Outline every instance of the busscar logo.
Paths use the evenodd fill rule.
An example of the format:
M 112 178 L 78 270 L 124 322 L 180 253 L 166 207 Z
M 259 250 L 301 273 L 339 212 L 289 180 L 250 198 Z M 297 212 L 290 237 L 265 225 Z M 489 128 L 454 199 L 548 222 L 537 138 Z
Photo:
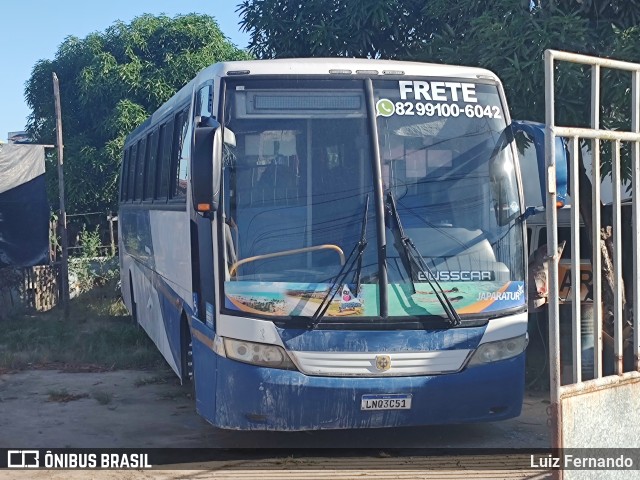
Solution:
M 490 281 L 495 280 L 495 273 L 492 271 L 454 271 L 439 270 L 432 272 L 418 271 L 417 274 L 418 281 L 426 281 L 430 280 L 445 281 Z
M 40 465 L 39 460 L 39 450 L 8 450 L 7 467 L 10 468 L 39 468 Z

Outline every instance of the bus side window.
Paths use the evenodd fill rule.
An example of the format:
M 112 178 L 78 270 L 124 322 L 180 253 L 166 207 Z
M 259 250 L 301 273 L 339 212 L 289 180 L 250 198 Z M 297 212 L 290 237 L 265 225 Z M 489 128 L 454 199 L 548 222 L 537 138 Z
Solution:
M 120 194 L 120 201 L 125 201 L 127 198 L 127 187 L 129 163 L 129 156 L 130 150 L 128 147 L 124 152 L 121 171 Z
M 157 161 L 158 139 L 158 131 L 156 128 L 148 138 L 147 143 L 148 146 L 146 158 L 147 158 L 145 179 L 144 192 L 144 200 L 152 200 L 154 197 L 156 189 L 156 175 Z
M 172 138 L 173 126 L 173 119 L 161 125 L 159 132 L 159 149 L 156 173 L 156 188 L 155 199 L 166 200 L 169 195 L 169 173 L 171 161 Z
M 174 124 L 174 139 L 172 151 L 172 175 L 173 179 L 172 186 L 172 198 L 186 198 L 188 166 L 189 142 L 187 138 L 188 116 L 188 110 L 184 110 L 177 115 Z
M 198 95 L 196 106 L 196 116 L 209 117 L 213 116 L 212 109 L 212 100 L 211 95 L 212 89 L 212 85 L 206 85 L 199 90 Z
M 132 202 L 135 198 L 135 177 L 137 158 L 137 144 L 134 144 L 130 149 L 128 169 L 127 182 L 127 200 Z
M 135 184 L 134 188 L 135 194 L 135 200 L 142 200 L 143 196 L 144 176 L 145 170 L 146 146 L 146 138 L 144 138 L 138 142 L 138 151 L 136 169 Z

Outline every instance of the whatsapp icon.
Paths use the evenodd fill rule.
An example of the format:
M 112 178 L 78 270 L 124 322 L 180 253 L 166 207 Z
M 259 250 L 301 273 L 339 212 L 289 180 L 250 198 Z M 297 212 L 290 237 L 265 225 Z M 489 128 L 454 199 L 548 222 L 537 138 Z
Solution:
M 376 104 L 376 111 L 379 116 L 388 117 L 393 115 L 395 110 L 394 104 L 391 100 L 387 99 L 380 99 Z

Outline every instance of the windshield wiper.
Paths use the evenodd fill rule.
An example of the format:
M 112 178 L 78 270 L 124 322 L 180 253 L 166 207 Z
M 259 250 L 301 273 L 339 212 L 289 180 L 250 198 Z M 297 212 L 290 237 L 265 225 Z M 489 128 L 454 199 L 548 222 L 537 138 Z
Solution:
M 393 194 L 390 189 L 387 194 L 387 206 L 389 213 L 395 221 L 394 237 L 399 247 L 398 251 L 404 252 L 403 263 L 410 278 L 413 293 L 416 293 L 415 285 L 412 272 L 412 265 L 415 265 L 424 272 L 427 280 L 448 318 L 449 324 L 453 327 L 461 325 L 461 318 L 455 309 L 421 254 L 410 237 L 406 235 L 398 213 L 396 201 Z
M 369 199 L 369 194 L 367 194 L 361 228 L 361 236 L 359 241 L 358 246 L 361 246 L 361 250 L 359 250 L 356 262 L 357 264 L 353 282 L 356 286 L 356 291 L 355 293 L 357 297 L 360 290 L 361 284 L 361 275 L 363 255 L 364 250 L 367 244 L 366 235 L 368 217 Z
M 319 324 L 334 298 L 338 290 L 337 286 L 341 286 L 346 278 L 357 264 L 354 280 L 356 287 L 355 295 L 357 296 L 360 289 L 362 262 L 362 256 L 367 245 L 366 234 L 368 213 L 369 201 L 369 195 L 366 196 L 365 207 L 361 225 L 361 236 L 333 281 L 311 319 L 310 328 L 313 329 Z M 354 254 L 357 255 L 350 261 Z

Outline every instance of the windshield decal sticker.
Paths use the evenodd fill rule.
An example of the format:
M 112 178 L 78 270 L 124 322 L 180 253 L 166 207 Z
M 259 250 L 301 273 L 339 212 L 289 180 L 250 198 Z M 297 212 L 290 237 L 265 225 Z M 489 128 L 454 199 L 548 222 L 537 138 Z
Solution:
M 465 116 L 469 118 L 477 118 L 502 119 L 502 114 L 501 109 L 497 106 L 467 105 L 462 107 L 455 103 L 440 103 L 418 102 L 414 103 L 410 102 L 394 102 L 386 98 L 378 100 L 376 107 L 378 116 L 389 117 L 393 115 L 404 116 L 449 117 L 454 117 Z
M 483 105 L 479 103 L 476 90 L 476 85 L 472 83 L 436 81 L 398 81 L 400 102 L 387 98 L 382 98 L 377 101 L 376 108 L 377 116 L 385 117 L 398 116 L 454 117 L 465 116 L 471 119 L 475 118 L 502 119 L 503 115 L 500 106 L 494 105 Z
M 428 280 L 447 281 L 491 281 L 495 280 L 495 272 L 491 271 L 468 271 L 466 270 L 458 271 L 437 270 L 432 272 L 417 271 L 417 281 L 421 281 L 423 282 Z
M 520 281 L 512 281 L 507 283 L 497 291 L 493 292 L 489 291 L 478 292 L 477 297 L 478 301 L 462 309 L 457 311 L 462 314 L 466 313 L 487 312 L 524 306 L 525 302 L 524 282 Z
M 339 301 L 339 313 L 344 314 L 353 314 L 362 313 L 362 300 L 353 295 L 348 285 L 346 283 L 342 288 L 341 295 Z
M 465 103 L 478 103 L 475 88 L 475 84 L 471 83 L 450 82 L 434 81 L 430 82 L 426 81 L 399 81 L 400 99 L 405 100 L 412 99 L 418 101 L 420 100 L 450 102 L 456 102 L 461 101 Z
M 391 100 L 387 99 L 380 99 L 376 104 L 376 109 L 378 116 L 388 117 L 393 115 L 395 110 L 394 104 Z
M 248 281 L 225 281 L 225 307 L 230 310 L 265 316 L 293 316 L 312 317 L 330 288 L 329 284 L 275 282 L 271 283 Z M 496 281 L 454 282 L 449 281 L 440 283 L 445 293 L 453 304 L 459 314 L 470 314 L 488 312 L 521 307 L 525 305 L 524 282 L 519 281 L 501 282 Z M 443 310 L 429 283 L 416 283 L 416 293 L 412 293 L 406 284 L 393 284 L 389 286 L 389 316 L 400 316 L 443 315 Z M 342 284 L 338 289 L 325 315 L 327 317 L 378 317 L 378 286 L 374 284 L 362 284 L 358 295 L 354 295 L 355 285 Z
M 226 307 L 232 310 L 236 310 L 256 314 L 278 316 L 299 316 L 312 317 L 329 291 L 330 284 L 270 283 L 237 281 L 235 282 L 225 282 L 226 300 Z M 345 284 L 338 287 L 325 315 L 330 317 L 376 315 L 376 311 L 364 312 L 365 299 L 361 290 L 359 297 L 353 294 L 355 287 Z M 375 303 L 375 290 L 369 289 L 372 296 L 372 307 L 377 310 Z
M 495 301 L 512 300 L 520 300 L 523 294 L 523 291 L 507 291 L 503 292 L 481 292 L 478 296 L 478 300 L 491 300 Z

